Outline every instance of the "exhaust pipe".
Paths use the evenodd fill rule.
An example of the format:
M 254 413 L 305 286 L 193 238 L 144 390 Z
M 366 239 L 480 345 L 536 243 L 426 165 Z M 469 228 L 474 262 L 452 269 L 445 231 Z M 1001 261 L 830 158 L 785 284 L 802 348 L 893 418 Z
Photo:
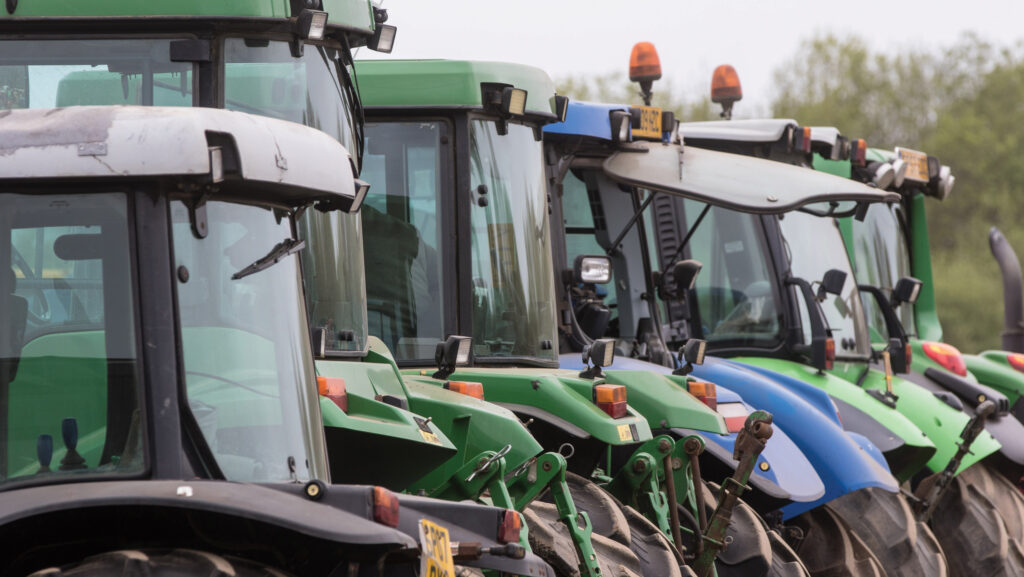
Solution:
M 991 251 L 997 262 L 1001 271 L 1003 282 L 1004 314 L 1004 328 L 1001 334 L 1003 350 L 1020 353 L 1024 353 L 1024 289 L 1022 289 L 1022 271 L 1017 255 L 1004 236 L 996 227 L 991 227 L 989 235 L 989 242 Z

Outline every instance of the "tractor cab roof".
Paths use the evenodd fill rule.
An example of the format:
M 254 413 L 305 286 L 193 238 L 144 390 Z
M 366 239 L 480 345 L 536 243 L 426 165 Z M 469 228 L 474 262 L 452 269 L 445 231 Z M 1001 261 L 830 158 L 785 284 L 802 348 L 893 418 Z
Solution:
M 495 86 L 511 87 L 526 91 L 524 116 L 538 116 L 550 120 L 556 117 L 555 85 L 546 72 L 536 67 L 503 62 L 438 60 L 366 60 L 356 62 L 356 70 L 362 101 L 365 107 L 418 108 L 456 108 L 483 109 L 488 104 L 484 100 L 488 90 Z
M 316 200 L 336 202 L 348 208 L 356 198 L 356 182 L 353 174 L 350 155 L 338 141 L 317 130 L 281 120 L 218 109 L 105 106 L 15 110 L 0 116 L 0 181 L 59 180 L 91 181 L 124 178 L 176 178 L 201 183 L 216 184 L 222 192 L 257 198 L 263 193 L 274 199 L 301 202 Z

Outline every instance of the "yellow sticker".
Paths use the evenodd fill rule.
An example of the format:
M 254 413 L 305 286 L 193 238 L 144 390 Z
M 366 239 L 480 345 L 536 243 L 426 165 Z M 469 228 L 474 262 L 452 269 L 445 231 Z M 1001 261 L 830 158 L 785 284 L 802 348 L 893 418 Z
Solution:
M 620 441 L 632 441 L 633 439 L 632 433 L 629 425 L 618 425 L 618 432 Z
M 906 163 L 905 179 L 925 183 L 929 181 L 927 154 L 918 151 L 902 148 L 896 148 L 895 150 L 898 157 Z
M 424 440 L 432 444 L 438 445 L 442 444 L 441 440 L 433 432 L 423 431 L 422 428 L 419 432 Z
M 425 519 L 421 519 L 419 525 L 420 544 L 422 550 L 420 567 L 420 577 L 454 577 L 455 574 L 448 529 Z
M 640 126 L 632 128 L 632 134 L 634 138 L 662 139 L 662 112 L 661 108 L 641 106 L 634 106 L 630 109 L 640 112 Z

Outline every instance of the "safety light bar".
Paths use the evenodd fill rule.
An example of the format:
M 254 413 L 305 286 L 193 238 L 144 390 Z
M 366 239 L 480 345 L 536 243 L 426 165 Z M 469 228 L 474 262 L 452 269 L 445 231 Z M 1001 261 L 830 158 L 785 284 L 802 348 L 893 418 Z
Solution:
M 522 527 L 522 519 L 517 511 L 506 509 L 502 515 L 498 530 L 497 539 L 500 543 L 519 543 Z
M 317 376 L 318 394 L 330 400 L 344 412 L 348 413 L 348 402 L 346 385 L 343 378 Z
M 693 380 L 687 382 L 687 388 L 689 393 L 713 410 L 717 410 L 717 389 L 715 384 L 710 382 Z
M 484 400 L 484 392 L 482 383 L 478 382 L 460 381 L 448 381 L 442 386 L 446 389 L 462 394 L 476 398 L 480 400 Z
M 965 362 L 959 350 L 955 347 L 946 343 L 936 342 L 923 342 L 922 347 L 926 355 L 944 368 L 960 376 L 967 376 L 967 370 Z
M 614 419 L 625 417 L 628 413 L 627 396 L 627 392 L 625 387 L 621 385 L 600 384 L 593 386 L 593 402 L 604 412 Z
M 306 9 L 301 11 L 298 17 L 299 37 L 303 39 L 314 40 L 322 40 L 327 22 L 329 16 L 327 12 Z
M 397 496 L 389 490 L 383 487 L 375 486 L 373 489 L 373 517 L 376 522 L 394 528 L 399 525 L 400 509 L 400 505 Z

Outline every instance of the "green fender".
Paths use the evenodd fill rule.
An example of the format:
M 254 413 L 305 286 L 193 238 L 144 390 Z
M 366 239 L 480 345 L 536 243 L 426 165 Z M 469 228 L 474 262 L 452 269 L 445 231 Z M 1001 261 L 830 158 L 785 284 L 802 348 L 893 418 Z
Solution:
M 718 434 L 729 434 L 723 417 L 690 394 L 686 386 L 687 377 L 662 375 L 653 372 L 630 370 L 607 370 L 605 380 L 608 384 L 618 384 L 627 387 L 627 402 L 657 428 L 667 428 L 678 427 L 703 431 Z
M 969 372 L 975 376 L 979 382 L 995 389 L 1007 396 L 1012 407 L 1024 392 L 1024 373 L 1019 372 L 1010 365 L 1008 359 L 1009 351 L 985 351 L 978 355 L 962 355 Z
M 927 467 L 934 472 L 941 471 L 956 453 L 961 433 L 969 420 L 968 415 L 951 407 L 926 389 L 898 376 L 892 376 L 892 391 L 898 398 L 896 409 L 918 427 L 936 447 L 936 451 L 927 462 Z M 971 446 L 970 452 L 963 457 L 958 473 L 989 455 L 999 451 L 1002 445 L 987 432 L 982 432 Z M 853 383 L 860 379 L 865 367 L 860 363 L 838 363 L 832 373 Z M 862 383 L 863 390 L 886 391 L 885 373 L 870 368 Z
M 591 380 L 578 378 L 576 372 L 555 369 L 499 368 L 492 369 L 488 368 L 467 367 L 459 370 L 450 376 L 450 380 L 478 382 L 483 384 L 485 399 L 489 402 L 497 403 L 518 412 L 518 407 L 542 411 L 587 435 L 608 445 L 629 445 L 650 440 L 652 435 L 646 419 L 631 407 L 625 417 L 614 419 L 597 407 L 592 398 L 593 385 L 605 383 L 602 379 Z M 432 371 L 409 371 L 405 374 L 422 375 Z
M 764 357 L 741 357 L 733 360 L 746 363 L 800 380 L 824 390 L 832 397 L 868 415 L 887 429 L 887 434 L 900 444 L 899 456 L 895 457 L 887 452 L 886 456 L 895 477 L 901 481 L 909 478 L 933 458 L 937 448 L 933 442 L 907 417 L 878 400 L 849 380 L 829 373 L 822 373 L 810 366 L 790 360 Z M 858 376 L 863 366 L 858 364 L 836 362 L 836 372 L 847 371 Z M 880 450 L 887 451 L 883 446 L 879 445 Z M 843 427 L 850 426 L 848 421 Z M 839 416 L 842 420 L 842 409 Z

